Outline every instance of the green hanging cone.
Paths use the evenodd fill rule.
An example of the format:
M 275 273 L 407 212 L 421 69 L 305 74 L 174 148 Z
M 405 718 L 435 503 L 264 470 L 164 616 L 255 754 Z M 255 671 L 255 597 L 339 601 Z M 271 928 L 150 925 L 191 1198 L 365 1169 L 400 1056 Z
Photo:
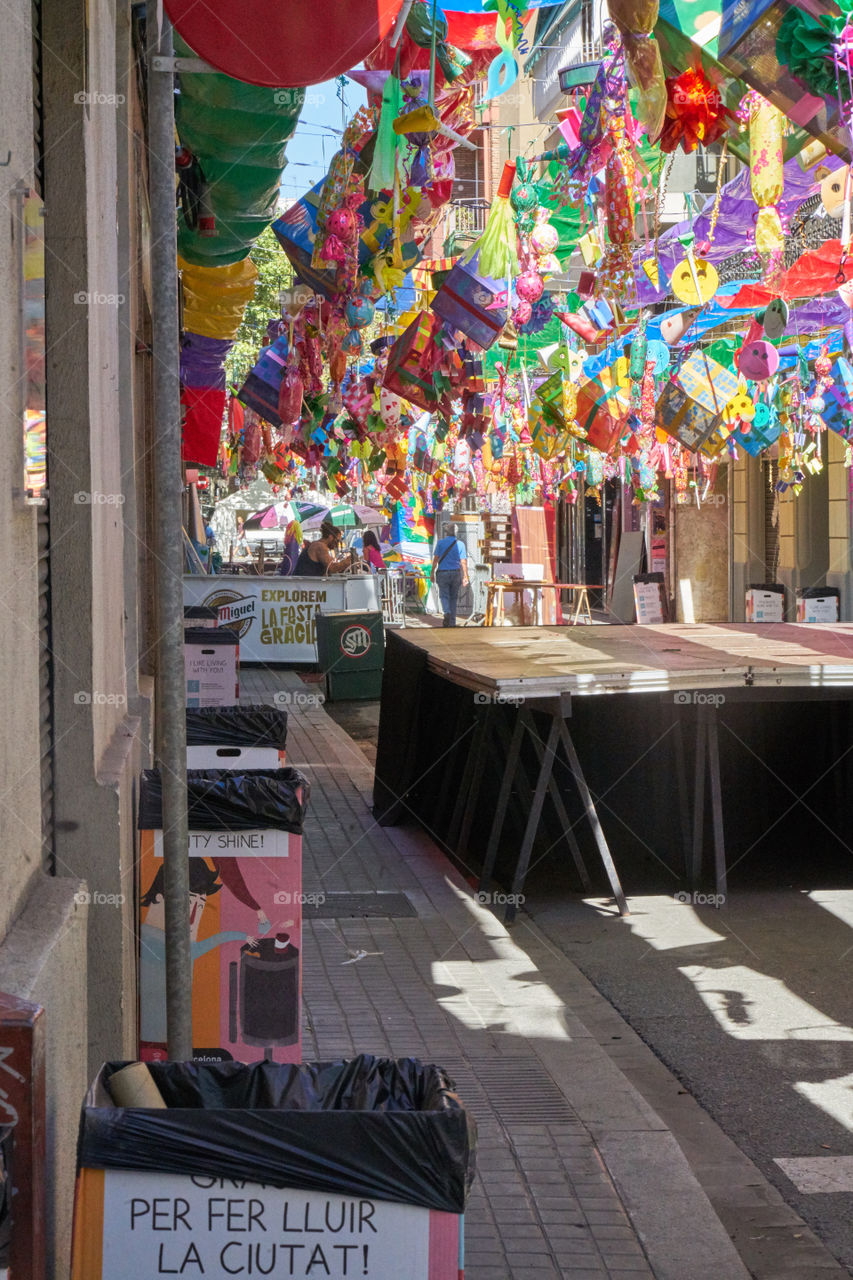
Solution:
M 394 122 L 403 111 L 403 95 L 400 81 L 394 74 L 389 74 L 383 89 L 381 113 L 375 138 L 373 160 L 367 180 L 368 191 L 375 193 L 392 190 L 394 182 L 398 136 L 393 129 Z

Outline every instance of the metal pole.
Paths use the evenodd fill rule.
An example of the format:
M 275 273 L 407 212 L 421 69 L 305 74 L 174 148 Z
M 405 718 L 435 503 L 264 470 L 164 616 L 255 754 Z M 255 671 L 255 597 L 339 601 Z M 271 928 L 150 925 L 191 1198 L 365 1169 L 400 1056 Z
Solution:
M 151 223 L 155 549 L 152 563 L 157 614 L 156 664 L 158 674 L 155 755 L 162 779 L 168 1057 L 180 1062 L 192 1058 L 191 980 L 192 976 L 189 918 L 189 874 L 186 775 L 185 683 L 183 645 L 183 553 L 181 436 L 178 331 L 177 237 L 174 150 L 174 72 L 153 70 L 152 59 L 158 55 L 169 58 L 173 55 L 172 27 L 163 15 L 159 31 L 157 0 L 149 0 L 146 6 L 148 55 L 148 158 Z

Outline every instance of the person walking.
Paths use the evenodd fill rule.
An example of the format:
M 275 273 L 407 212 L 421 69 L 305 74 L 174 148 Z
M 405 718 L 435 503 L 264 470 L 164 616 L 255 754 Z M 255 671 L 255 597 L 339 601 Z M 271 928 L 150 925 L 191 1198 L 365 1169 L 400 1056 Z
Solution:
M 443 627 L 455 627 L 458 599 L 461 589 L 468 586 L 469 581 L 466 545 L 457 536 L 456 524 L 449 524 L 445 535 L 436 543 L 432 563 L 433 580 L 437 583 L 441 607 L 443 614 Z

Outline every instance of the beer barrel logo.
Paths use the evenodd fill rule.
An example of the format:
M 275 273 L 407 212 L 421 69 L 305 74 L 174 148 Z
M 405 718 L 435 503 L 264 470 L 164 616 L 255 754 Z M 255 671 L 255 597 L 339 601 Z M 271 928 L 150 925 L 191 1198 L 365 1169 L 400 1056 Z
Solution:
M 210 593 L 203 601 L 204 606 L 216 609 L 218 614 L 218 625 L 235 631 L 240 639 L 249 631 L 256 616 L 257 599 L 253 597 L 244 596 L 233 590 L 223 588 Z
M 340 639 L 341 652 L 350 657 L 360 657 L 365 655 L 371 647 L 371 636 L 368 628 L 359 624 L 347 627 L 342 633 Z

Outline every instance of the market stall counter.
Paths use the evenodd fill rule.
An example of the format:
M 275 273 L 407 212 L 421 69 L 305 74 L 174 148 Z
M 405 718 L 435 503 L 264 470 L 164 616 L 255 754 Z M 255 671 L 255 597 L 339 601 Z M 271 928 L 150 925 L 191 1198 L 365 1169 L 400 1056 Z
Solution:
M 381 611 L 380 579 L 372 574 L 346 574 L 323 577 L 220 575 L 184 575 L 184 605 L 217 609 L 220 624 L 236 631 L 240 639 L 240 663 L 315 663 L 317 659 L 315 616 L 317 612 L 337 612 L 347 610 Z

